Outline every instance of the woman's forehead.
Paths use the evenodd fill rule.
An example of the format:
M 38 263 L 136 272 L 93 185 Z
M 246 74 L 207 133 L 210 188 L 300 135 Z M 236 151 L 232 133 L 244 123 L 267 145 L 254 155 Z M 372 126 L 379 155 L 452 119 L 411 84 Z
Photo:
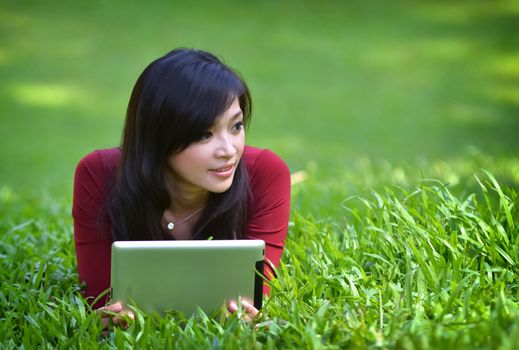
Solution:
M 220 115 L 216 118 L 215 123 L 216 124 L 222 122 L 227 122 L 227 121 L 235 119 L 242 116 L 243 114 L 238 98 L 235 98 L 229 107 Z

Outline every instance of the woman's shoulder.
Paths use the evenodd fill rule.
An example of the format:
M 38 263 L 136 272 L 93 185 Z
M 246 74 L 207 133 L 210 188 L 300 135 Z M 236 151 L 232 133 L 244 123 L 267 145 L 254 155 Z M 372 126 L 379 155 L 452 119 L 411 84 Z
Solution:
M 119 147 L 113 147 L 115 148 L 101 149 L 95 150 L 91 152 L 85 156 L 80 160 L 78 164 L 78 168 L 83 167 L 103 168 L 107 168 L 116 167 L 119 162 L 121 154 L 121 151 Z
M 76 181 L 93 181 L 98 182 L 100 179 L 105 185 L 115 180 L 116 170 L 120 160 L 121 152 L 120 148 L 116 147 L 114 148 L 95 150 L 83 157 L 79 162 L 76 168 L 76 173 L 75 175 Z
M 288 170 L 288 166 L 286 164 L 277 154 L 272 151 L 268 149 L 263 149 L 251 146 L 246 145 L 243 152 L 242 159 L 244 160 L 249 171 L 256 168 L 260 167 L 262 168 L 266 167 L 271 168 L 280 168 L 280 170 Z
M 270 150 L 258 148 L 250 146 L 245 146 L 244 152 L 242 158 L 245 162 L 247 169 L 252 180 L 259 179 L 279 177 L 290 177 L 290 171 L 287 165 L 277 154 Z
M 80 165 L 108 166 L 113 165 L 117 165 L 120 159 L 121 154 L 121 150 L 118 146 L 113 148 L 103 149 L 98 149 L 91 152 L 82 158 L 79 162 Z
M 120 148 L 106 149 L 96 150 L 88 154 L 80 160 L 76 168 L 74 179 L 73 202 L 72 214 L 76 221 L 84 227 L 97 228 L 99 216 L 108 194 L 115 183 L 117 175 L 117 167 L 120 157 Z M 75 236 L 77 241 L 79 236 Z

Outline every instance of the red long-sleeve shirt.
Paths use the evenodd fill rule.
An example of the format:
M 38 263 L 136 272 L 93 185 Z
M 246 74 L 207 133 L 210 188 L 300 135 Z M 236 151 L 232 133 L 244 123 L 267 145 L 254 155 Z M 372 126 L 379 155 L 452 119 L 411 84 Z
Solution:
M 115 183 L 117 166 L 120 160 L 121 150 L 118 148 L 93 151 L 80 161 L 75 172 L 72 215 L 74 219 L 74 233 L 79 279 L 86 282 L 85 296 L 94 298 L 110 287 L 111 255 L 111 225 L 108 216 L 103 217 L 103 206 L 110 190 Z M 284 242 L 287 232 L 290 207 L 290 172 L 285 163 L 272 151 L 245 146 L 242 158 L 248 170 L 253 198 L 253 202 L 248 211 L 245 239 L 263 239 L 266 244 L 266 257 L 277 267 L 284 249 Z M 96 306 L 100 306 L 105 301 L 104 297 Z M 264 288 L 264 292 L 268 293 L 268 288 Z

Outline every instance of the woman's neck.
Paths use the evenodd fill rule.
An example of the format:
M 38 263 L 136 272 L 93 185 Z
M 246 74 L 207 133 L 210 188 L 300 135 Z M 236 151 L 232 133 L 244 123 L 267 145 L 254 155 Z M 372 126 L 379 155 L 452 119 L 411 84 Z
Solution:
M 208 197 L 208 192 L 200 194 L 196 194 L 188 193 L 190 194 L 183 193 L 179 194 L 170 192 L 171 201 L 170 205 L 170 209 L 174 212 L 179 212 L 195 210 L 203 207 L 206 205 Z
M 171 201 L 169 209 L 174 212 L 181 212 L 193 210 L 196 210 L 206 205 L 209 196 L 209 192 L 205 189 L 199 188 L 192 186 L 183 186 L 177 182 L 171 179 L 173 181 L 168 181 L 167 188 Z
M 164 229 L 173 237 L 178 240 L 192 239 L 193 232 L 196 222 L 200 216 L 202 211 L 206 204 L 209 195 L 208 191 L 193 190 L 189 191 L 181 188 L 181 186 L 168 185 L 168 191 L 171 199 L 169 208 L 164 211 L 162 222 L 163 229 Z M 174 224 L 173 229 L 168 228 L 168 224 Z

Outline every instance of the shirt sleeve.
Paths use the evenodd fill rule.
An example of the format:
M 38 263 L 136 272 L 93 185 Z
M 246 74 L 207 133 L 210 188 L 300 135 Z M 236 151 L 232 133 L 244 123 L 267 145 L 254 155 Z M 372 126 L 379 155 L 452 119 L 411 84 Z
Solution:
M 74 220 L 74 236 L 79 280 L 86 283 L 85 296 L 92 301 L 110 286 L 111 244 L 109 217 L 102 215 L 105 201 L 108 192 L 104 175 L 105 171 L 100 153 L 96 151 L 83 158 L 79 163 L 76 169 L 74 181 L 73 204 L 72 213 Z M 94 307 L 103 306 L 108 297 L 103 297 Z
M 274 153 L 268 150 L 264 150 L 258 156 L 253 167 L 253 171 L 249 174 L 251 183 L 252 197 L 252 210 L 249 211 L 249 216 L 246 231 L 246 238 L 251 239 L 260 239 L 266 242 L 266 258 L 274 265 L 278 267 L 283 252 L 285 239 L 287 234 L 290 211 L 290 172 L 286 164 Z M 265 269 L 267 276 L 272 273 L 267 260 L 265 265 Z M 269 288 L 265 286 L 264 293 L 269 294 Z

